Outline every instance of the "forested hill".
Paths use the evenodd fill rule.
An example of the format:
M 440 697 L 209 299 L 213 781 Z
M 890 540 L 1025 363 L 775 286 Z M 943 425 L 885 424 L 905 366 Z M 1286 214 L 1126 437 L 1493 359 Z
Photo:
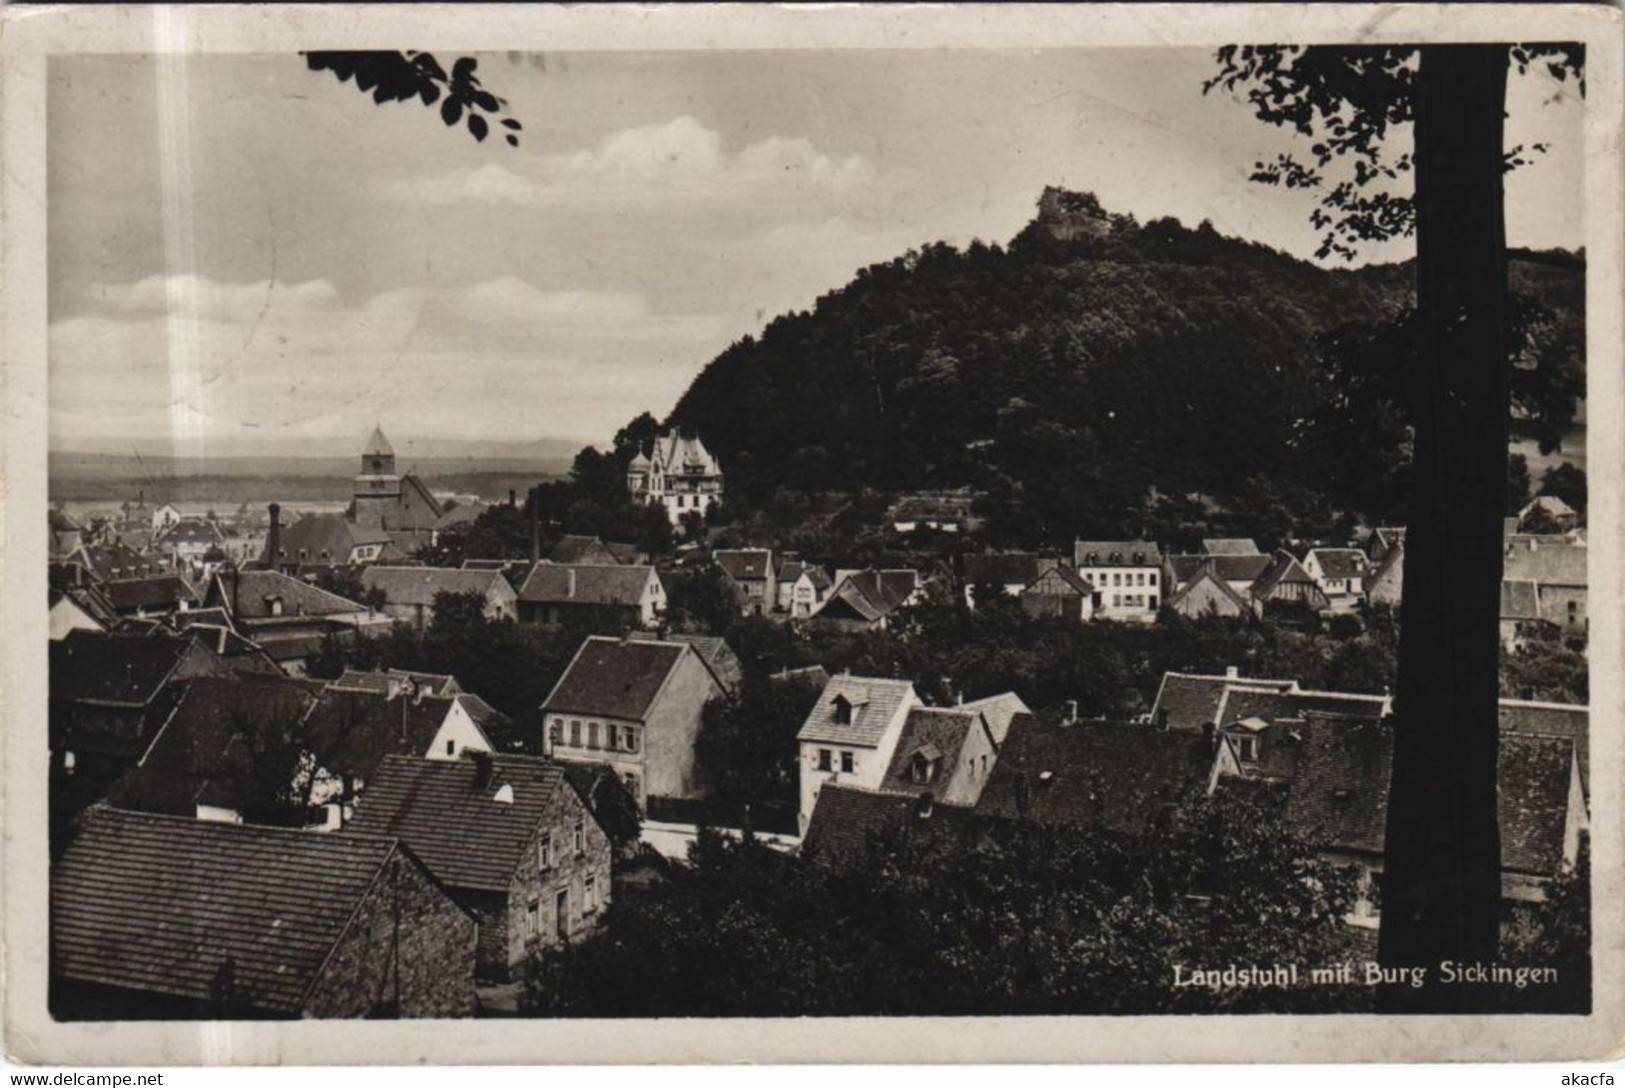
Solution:
M 1326 494 L 1325 465 L 1302 449 L 1302 420 L 1325 409 L 1333 389 L 1316 338 L 1338 327 L 1386 325 L 1411 303 L 1411 272 L 1405 265 L 1326 270 L 1264 247 L 1163 218 L 1143 224 L 1103 211 L 1092 196 L 1048 189 L 1032 222 L 1004 248 L 976 243 L 962 251 L 940 243 L 861 271 L 850 284 L 821 298 L 812 311 L 786 315 L 714 358 L 678 403 L 668 421 L 699 432 L 727 467 L 730 485 L 758 500 L 771 489 L 982 487 L 1038 509 L 1049 530 L 1109 529 L 1153 487 L 1162 494 L 1198 491 L 1223 498 L 1260 474 Z

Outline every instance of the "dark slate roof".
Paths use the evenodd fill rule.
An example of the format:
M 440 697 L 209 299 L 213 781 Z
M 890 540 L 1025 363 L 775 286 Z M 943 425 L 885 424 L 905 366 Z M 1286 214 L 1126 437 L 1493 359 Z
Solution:
M 107 810 L 94 811 L 52 872 L 51 921 L 53 971 L 68 979 L 205 1001 L 213 997 L 218 973 L 229 959 L 236 997 L 251 1006 L 276 1013 L 298 1013 L 359 904 L 399 846 L 393 839 L 356 834 L 325 834 Z
M 98 581 L 122 577 L 136 577 L 158 574 L 164 571 L 167 565 L 166 561 L 159 557 L 140 553 L 122 544 L 101 544 L 85 546 L 74 553 Z
M 1199 729 L 1205 724 L 1216 722 L 1227 687 L 1236 685 L 1286 690 L 1296 686 L 1294 681 L 1177 673 L 1168 671 L 1164 677 L 1152 709 L 1153 720 L 1160 721 L 1159 715 L 1166 711 L 1168 727 L 1176 729 Z
M 884 835 L 907 839 L 936 841 L 963 848 L 972 847 L 990 833 L 991 822 L 971 808 L 935 802 L 926 807 L 917 794 L 903 795 L 875 792 L 828 783 L 821 788 L 800 849 L 801 855 L 819 864 L 835 865 L 861 857 L 874 837 Z
M 1209 556 L 1257 556 L 1261 554 L 1254 540 L 1245 538 L 1214 538 L 1201 540 L 1201 552 Z
M 772 554 L 769 549 L 753 548 L 727 549 L 718 550 L 713 553 L 713 562 L 734 580 L 765 580 L 771 571 L 772 565 Z
M 151 701 L 194 643 L 191 638 L 146 638 L 124 637 L 78 630 L 70 632 L 65 638 L 49 644 L 49 698 L 74 702 L 107 702 L 140 707 Z
M 1393 748 L 1391 722 L 1349 722 L 1339 726 L 1306 731 L 1288 792 L 1288 818 L 1300 835 L 1323 848 L 1379 855 L 1383 851 Z M 1565 737 L 1502 733 L 1498 771 L 1499 818 L 1503 869 L 1542 875 L 1553 874 L 1561 864 L 1574 755 L 1573 741 Z
M 1162 730 L 1149 725 L 1089 721 L 1068 725 L 1043 723 L 1028 714 L 1015 718 L 976 808 L 977 813 L 1085 830 L 1099 829 L 1126 836 L 1148 832 L 1161 811 L 1205 792 L 1214 761 L 1214 747 L 1207 738 L 1187 732 Z
M 1573 741 L 1580 767 L 1583 788 L 1589 793 L 1589 710 L 1587 706 L 1523 700 L 1501 699 L 1499 705 L 1499 720 L 1502 733 L 1513 733 L 1567 737 Z
M 350 691 L 328 687 L 304 723 L 304 736 L 322 767 L 332 774 L 350 774 L 369 784 L 386 755 L 424 756 L 450 711 L 451 697 L 401 695 L 391 699 L 369 692 Z
M 1225 582 L 1243 582 L 1252 584 L 1272 566 L 1271 557 L 1262 555 L 1217 554 L 1213 555 L 1169 555 L 1167 559 L 1176 583 L 1182 585 L 1193 580 L 1204 570 L 1210 570 Z
M 939 761 L 939 784 L 948 782 L 957 770 L 961 753 L 973 730 L 984 728 L 980 714 L 960 708 L 934 708 L 918 707 L 910 710 L 880 787 L 883 792 L 917 793 L 930 787 L 913 783 L 910 777 L 910 766 L 917 753 Z
M 366 606 L 279 572 L 266 570 L 245 570 L 236 572 L 222 572 L 216 576 L 210 591 L 210 604 L 235 610 L 236 619 L 271 619 L 270 599 L 280 598 L 283 603 L 283 617 L 341 615 L 368 612 Z M 234 580 L 238 587 L 234 595 L 233 588 Z
M 683 644 L 591 636 L 585 640 L 543 704 L 543 713 L 559 712 L 597 715 L 633 721 L 643 721 L 666 679 L 689 648 Z
M 176 575 L 160 575 L 138 578 L 108 580 L 102 583 L 101 588 L 108 601 L 120 612 L 156 608 L 178 609 L 183 602 L 192 603 L 197 597 L 183 579 Z
M 1316 548 L 1309 553 L 1317 558 L 1325 578 L 1332 579 L 1349 579 L 1362 577 L 1369 565 L 1369 561 L 1362 551 L 1352 548 Z
M 1074 565 L 1080 567 L 1149 567 L 1161 565 L 1162 555 L 1156 542 L 1140 540 L 1112 541 L 1094 541 L 1076 540 L 1074 547 Z
M 1533 582 L 1538 584 L 1583 587 L 1588 585 L 1588 547 L 1575 544 L 1549 544 L 1539 543 L 1532 547 L 1527 545 L 1507 547 L 1503 562 L 1503 580 L 1517 582 Z
M 520 600 L 535 603 L 568 603 L 634 606 L 640 604 L 650 578 L 656 576 L 652 567 L 611 565 L 538 563 L 528 574 L 518 594 Z
M 378 528 L 363 526 L 339 514 L 315 514 L 306 516 L 281 531 L 277 557 L 264 556 L 268 562 L 303 561 L 314 564 L 346 564 L 354 547 L 374 544 L 389 545 L 394 542 L 390 534 Z
M 633 631 L 626 636 L 633 640 L 689 645 L 723 685 L 731 688 L 740 682 L 742 675 L 742 664 L 734 651 L 723 637 L 692 633 Z
M 258 765 L 256 737 L 297 736 L 316 699 L 306 684 L 278 677 L 232 678 L 197 678 L 176 685 L 177 699 L 138 764 L 116 782 L 108 798 L 117 807 L 191 817 L 199 803 L 241 811 L 257 795 L 256 782 L 263 769 Z
M 860 677 L 843 674 L 831 677 L 797 734 L 798 741 L 819 741 L 868 747 L 876 747 L 884 735 L 887 726 L 905 701 L 916 701 L 911 682 L 904 680 Z M 843 725 L 836 720 L 835 703 L 837 698 L 845 698 L 853 707 L 851 723 Z
M 516 755 L 493 755 L 441 761 L 399 756 L 387 757 L 357 803 L 353 820 L 338 836 L 363 835 L 394 835 L 403 840 L 436 878 L 451 887 L 506 893 L 515 868 L 536 835 L 555 790 L 565 781 L 561 766 L 545 759 Z M 495 800 L 504 785 L 512 788 L 512 803 Z M 479 783 L 480 766 L 490 766 L 489 780 Z
M 599 537 L 586 535 L 564 535 L 549 552 L 548 558 L 555 564 L 618 565 L 619 559 Z
M 362 571 L 361 581 L 364 588 L 381 590 L 390 605 L 432 607 L 436 593 L 477 593 L 483 598 L 508 586 L 499 571 L 460 570 L 447 568 L 373 565 Z
M 859 618 L 871 622 L 881 619 L 903 605 L 918 589 L 918 573 L 910 569 L 884 570 L 866 569 L 849 573 L 835 589 L 826 605 L 837 600 L 846 603 Z
M 969 554 L 962 556 L 963 582 L 968 585 L 987 584 L 1028 586 L 1035 580 L 1047 565 L 1055 565 L 1055 560 L 1047 560 L 1032 552 L 1005 552 L 1001 553 Z

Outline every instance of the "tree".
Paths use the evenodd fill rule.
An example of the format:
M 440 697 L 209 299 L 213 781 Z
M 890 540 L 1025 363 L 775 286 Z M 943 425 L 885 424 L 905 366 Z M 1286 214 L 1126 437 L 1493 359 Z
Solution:
M 1526 456 L 1519 454 L 1511 454 L 1508 458 L 1506 505 L 1506 511 L 1519 511 L 1529 501 L 1531 482 Z
M 1542 476 L 1539 494 L 1553 496 L 1565 502 L 1575 510 L 1583 514 L 1587 509 L 1588 487 L 1585 470 L 1569 462 L 1562 462 L 1549 468 Z
M 1505 90 L 1510 63 L 1521 71 L 1540 58 L 1555 78 L 1580 77 L 1583 54 L 1578 46 L 1439 45 L 1419 47 L 1227 47 L 1218 52 L 1219 72 L 1205 88 L 1244 89 L 1258 118 L 1312 138 L 1313 167 L 1285 154 L 1254 174 L 1265 183 L 1319 189 L 1333 161 L 1351 164 L 1353 173 L 1326 192 L 1310 220 L 1324 232 L 1320 254 L 1352 257 L 1363 241 L 1413 234 L 1417 238 L 1412 487 L 1408 513 L 1395 755 L 1389 812 L 1379 956 L 1389 966 L 1429 966 L 1443 959 L 1490 960 L 1496 956 L 1500 918 L 1500 850 L 1496 814 L 1498 616 L 1509 413 L 1508 291 L 1502 177 L 1523 151 L 1504 147 Z M 1435 983 L 1411 992 L 1392 987 L 1382 995 L 1389 1008 L 1443 1011 L 1475 1007 L 1470 987 L 1444 987 Z M 1387 138 L 1392 127 L 1412 123 L 1414 147 L 1398 153 Z M 1394 196 L 1384 185 L 1406 173 L 1414 174 L 1413 196 Z
M 747 677 L 734 695 L 707 703 L 695 749 L 697 770 L 715 795 L 730 801 L 794 800 L 797 795 L 797 733 L 822 690 L 806 680 Z
M 449 75 L 432 54 L 418 51 L 395 52 L 375 51 L 323 52 L 304 52 L 310 70 L 331 72 L 341 83 L 353 80 L 357 91 L 370 94 L 376 104 L 420 99 L 427 108 L 439 103 L 441 119 L 449 128 L 463 122 L 476 140 L 485 141 L 494 119 L 507 131 L 503 134 L 509 146 L 517 147 L 522 124 L 517 119 L 497 117 L 507 106 L 506 101 L 486 91 L 475 74 L 477 59 L 470 57 L 457 58 Z

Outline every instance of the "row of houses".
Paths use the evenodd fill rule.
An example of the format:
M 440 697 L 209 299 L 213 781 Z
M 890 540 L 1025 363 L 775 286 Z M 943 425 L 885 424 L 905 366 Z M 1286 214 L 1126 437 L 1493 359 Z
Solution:
M 859 857 L 874 833 L 948 835 L 968 849 L 1003 822 L 1029 822 L 1083 835 L 1108 835 L 1132 841 L 1158 832 L 1167 811 L 1203 797 L 1260 790 L 1278 805 L 1286 826 L 1327 860 L 1357 872 L 1361 894 L 1346 922 L 1369 929 L 1377 924 L 1394 725 L 1386 696 L 1305 690 L 1292 680 L 1245 677 L 1230 669 L 1225 675 L 1167 674 L 1150 713 L 1138 721 L 1086 721 L 1071 713 L 1033 715 L 1011 697 L 1001 697 L 1011 712 L 995 730 L 993 714 L 961 727 L 967 708 L 921 708 L 907 682 L 877 678 L 833 677 L 803 729 L 804 855 L 816 863 L 840 866 Z M 1588 826 L 1587 707 L 1503 699 L 1499 783 L 1504 896 L 1513 903 L 1537 902 L 1549 880 L 1573 867 Z M 864 763 L 846 761 L 846 751 L 868 754 L 870 742 L 882 745 L 884 772 L 863 774 Z

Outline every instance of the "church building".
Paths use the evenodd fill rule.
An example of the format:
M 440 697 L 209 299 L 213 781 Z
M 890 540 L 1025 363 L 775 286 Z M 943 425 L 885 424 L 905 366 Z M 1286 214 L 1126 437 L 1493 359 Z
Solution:
M 358 526 L 387 532 L 408 553 L 420 543 L 427 543 L 434 527 L 444 512 L 424 482 L 413 471 L 397 474 L 395 453 L 380 428 L 376 427 L 361 456 L 361 471 L 354 479 L 353 500 L 348 515 Z

